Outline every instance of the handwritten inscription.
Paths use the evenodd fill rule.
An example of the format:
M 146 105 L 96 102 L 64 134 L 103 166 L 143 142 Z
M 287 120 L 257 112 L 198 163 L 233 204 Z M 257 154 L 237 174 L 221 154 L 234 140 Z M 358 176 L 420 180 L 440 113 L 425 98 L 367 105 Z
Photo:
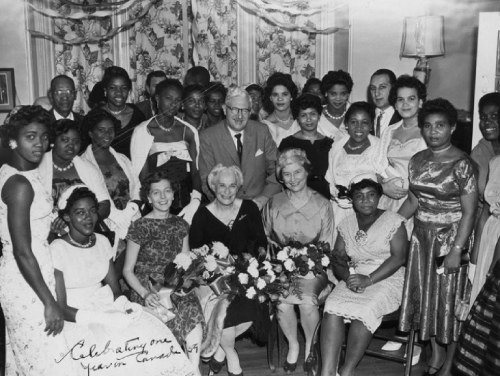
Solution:
M 106 342 L 104 345 L 90 344 L 83 340 L 76 342 L 66 353 L 62 354 L 60 359 L 56 359 L 57 364 L 61 362 L 65 359 L 79 361 L 81 366 L 90 373 L 113 368 L 121 368 L 133 363 L 141 363 L 152 362 L 156 360 L 166 359 L 182 353 L 176 350 L 172 340 L 165 338 L 152 339 L 147 341 L 143 341 L 138 337 L 134 337 L 121 342 L 114 344 L 110 341 Z

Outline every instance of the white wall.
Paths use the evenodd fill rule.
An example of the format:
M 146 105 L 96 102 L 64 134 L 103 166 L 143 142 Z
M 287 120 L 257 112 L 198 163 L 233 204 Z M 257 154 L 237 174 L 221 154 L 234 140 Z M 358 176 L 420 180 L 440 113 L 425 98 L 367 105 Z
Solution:
M 25 2 L 21 0 L 12 1 L 10 0 L 0 0 L 0 9 L 3 9 L 0 13 L 0 68 L 14 68 L 15 83 L 17 96 L 16 99 L 16 105 L 20 104 L 25 105 L 33 102 L 31 90 L 31 82 L 28 70 L 29 60 L 28 58 L 26 21 L 25 12 Z M 5 113 L 0 113 L 0 124 L 2 124 L 7 114 Z

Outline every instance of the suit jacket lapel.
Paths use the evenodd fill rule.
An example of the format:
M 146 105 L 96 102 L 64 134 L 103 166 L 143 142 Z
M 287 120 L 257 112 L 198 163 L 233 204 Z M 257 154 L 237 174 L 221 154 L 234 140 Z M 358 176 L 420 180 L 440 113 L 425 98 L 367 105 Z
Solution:
M 221 141 L 220 145 L 226 149 L 228 151 L 229 155 L 234 162 L 235 165 L 240 166 L 240 163 L 238 155 L 234 141 L 231 135 L 231 134 L 227 128 L 227 125 L 225 121 L 222 127 L 221 137 Z M 219 141 L 217 140 L 213 140 L 217 143 Z M 243 151 L 245 149 L 244 145 L 243 147 Z M 245 137 L 246 139 L 246 135 L 245 133 Z M 245 138 L 244 141 L 245 143 Z
M 242 160 L 242 164 L 250 162 L 255 156 L 257 150 L 256 143 L 256 134 L 255 130 L 251 121 L 250 120 L 245 129 L 244 134 L 243 145 Z

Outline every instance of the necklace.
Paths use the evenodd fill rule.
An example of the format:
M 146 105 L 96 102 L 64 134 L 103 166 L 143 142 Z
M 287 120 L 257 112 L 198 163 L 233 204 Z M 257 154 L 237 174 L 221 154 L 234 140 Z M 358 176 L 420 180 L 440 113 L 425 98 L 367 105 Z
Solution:
M 282 124 L 286 124 L 291 120 L 293 119 L 291 115 L 290 115 L 285 119 L 284 120 L 280 119 L 275 115 L 277 114 L 273 115 L 275 116 L 276 120 Z
M 343 115 L 341 115 L 337 117 L 330 114 L 326 106 L 325 105 L 324 110 L 327 116 L 334 120 L 338 120 L 343 119 L 347 111 L 347 105 L 346 108 L 342 114 Z
M 79 243 L 72 238 L 70 234 L 70 232 L 67 232 L 68 236 L 71 243 L 79 247 L 85 248 L 89 248 L 92 244 L 92 236 L 89 237 L 89 242 L 85 244 L 83 244 Z
M 401 127 L 402 127 L 402 129 L 408 130 L 413 129 L 419 126 L 417 125 L 419 124 L 409 126 L 405 126 L 404 122 Z
M 126 105 L 124 105 L 124 106 L 121 110 L 117 111 L 113 111 L 109 108 L 108 104 L 106 104 L 106 108 L 107 108 L 109 112 L 115 116 L 119 115 L 120 114 L 126 109 Z
M 431 147 L 430 149 L 433 154 L 437 154 L 442 153 L 446 151 L 452 147 L 452 144 L 449 145 L 449 146 L 441 150 L 433 150 Z
M 73 167 L 74 163 L 72 159 L 71 162 L 65 167 L 60 167 L 53 163 L 53 166 L 57 171 L 64 172 L 68 170 Z
M 158 122 L 157 118 L 155 116 L 155 121 L 160 129 L 161 129 L 166 132 L 171 132 L 175 126 L 175 119 L 174 122 L 171 127 L 166 127 L 162 125 Z
M 364 143 L 358 146 L 354 146 L 356 147 L 351 146 L 349 142 L 347 142 L 346 146 L 351 150 L 353 151 L 361 149 L 361 148 L 367 144 L 368 140 L 364 142 L 362 142 Z

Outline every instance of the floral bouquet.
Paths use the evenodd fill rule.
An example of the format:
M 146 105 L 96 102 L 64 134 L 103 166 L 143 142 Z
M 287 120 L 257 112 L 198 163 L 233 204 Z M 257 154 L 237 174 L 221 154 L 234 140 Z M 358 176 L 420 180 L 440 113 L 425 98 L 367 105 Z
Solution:
M 273 263 L 282 265 L 282 269 L 285 275 L 290 279 L 298 277 L 316 276 L 324 272 L 324 269 L 330 264 L 331 254 L 330 245 L 325 242 L 321 242 L 316 245 L 312 244 L 304 245 L 298 242 L 292 242 L 287 246 L 283 247 L 280 251 L 277 252 Z

